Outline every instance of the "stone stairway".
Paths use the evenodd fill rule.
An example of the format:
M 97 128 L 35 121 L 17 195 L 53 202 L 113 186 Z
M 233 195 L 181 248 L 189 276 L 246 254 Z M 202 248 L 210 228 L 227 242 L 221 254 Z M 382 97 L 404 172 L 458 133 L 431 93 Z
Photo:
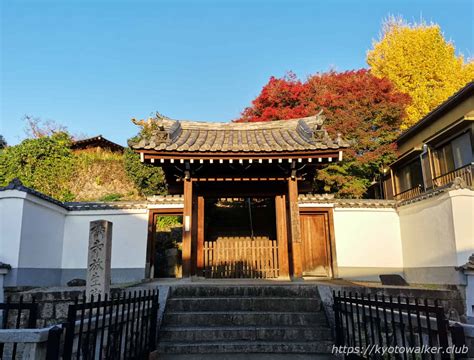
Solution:
M 171 288 L 159 334 L 158 352 L 166 358 L 172 358 L 171 354 L 220 354 L 224 355 L 235 354 L 307 354 L 314 358 L 330 358 L 329 354 L 333 343 L 332 337 L 316 286 L 295 285 L 227 286 L 197 285 L 193 286 L 180 286 Z

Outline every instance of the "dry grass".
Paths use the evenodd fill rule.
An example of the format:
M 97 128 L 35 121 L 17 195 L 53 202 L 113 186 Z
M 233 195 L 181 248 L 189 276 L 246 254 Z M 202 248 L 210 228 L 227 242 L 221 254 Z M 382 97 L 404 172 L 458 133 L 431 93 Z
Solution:
M 123 155 L 106 151 L 100 151 L 98 152 L 81 152 L 75 153 L 75 169 L 70 186 L 71 191 L 75 196 L 75 201 L 121 200 L 137 200 L 141 198 L 136 188 L 125 172 Z

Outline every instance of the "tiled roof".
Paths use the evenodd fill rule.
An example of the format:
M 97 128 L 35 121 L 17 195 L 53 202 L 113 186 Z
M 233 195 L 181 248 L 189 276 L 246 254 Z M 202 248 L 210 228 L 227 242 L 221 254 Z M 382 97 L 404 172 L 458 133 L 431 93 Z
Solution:
M 143 201 L 117 201 L 115 202 L 69 202 L 63 203 L 69 211 L 88 210 L 100 210 L 127 209 L 131 210 L 136 209 L 147 209 L 147 203 Z
M 425 126 L 430 123 L 457 104 L 468 96 L 472 96 L 474 89 L 474 81 L 470 81 L 462 88 L 456 92 L 435 108 L 427 114 L 415 124 L 407 129 L 397 138 L 397 142 L 403 140 L 408 137 L 419 129 Z
M 251 153 L 282 152 L 325 150 L 335 150 L 348 147 L 348 143 L 339 136 L 335 139 L 331 139 L 328 134 L 322 126 L 324 119 L 321 115 L 317 115 L 305 118 L 254 123 L 220 123 L 181 121 L 161 118 L 135 123 L 148 128 L 145 135 L 136 141 L 128 144 L 135 150 L 154 150 L 162 152 L 191 152 L 195 153 L 212 152 L 247 152 Z
M 35 196 L 49 202 L 64 208 L 67 209 L 66 205 L 62 202 L 49 196 L 42 193 L 32 188 L 25 186 L 18 178 L 14 178 L 8 185 L 4 187 L 0 187 L 0 191 L 12 190 L 16 190 L 24 192 Z
M 97 136 L 72 142 L 71 146 L 71 149 L 82 149 L 92 145 L 101 146 L 105 148 L 109 148 L 116 151 L 123 151 L 124 147 L 105 138 L 101 135 Z
M 183 204 L 184 202 L 184 196 L 182 195 L 155 195 L 147 197 L 147 200 L 149 204 L 160 204 L 164 203 L 169 204 Z
M 474 271 L 474 254 L 472 254 L 469 258 L 467 263 L 462 266 L 461 266 L 456 269 L 460 270 L 469 271 Z
M 170 195 L 158 196 L 154 196 L 144 201 L 127 201 L 105 202 L 62 202 L 24 185 L 22 183 L 19 179 L 15 178 L 5 187 L 0 187 L 0 191 L 15 190 L 27 193 L 35 196 L 50 203 L 57 205 L 69 211 L 86 210 L 99 210 L 122 209 L 146 209 L 149 204 L 172 205 L 184 203 L 182 196 Z
M 335 207 L 343 208 L 395 208 L 397 203 L 395 200 L 373 199 L 336 199 L 333 194 L 303 194 L 298 196 L 298 200 L 299 204 L 328 204 L 326 203 L 334 204 Z

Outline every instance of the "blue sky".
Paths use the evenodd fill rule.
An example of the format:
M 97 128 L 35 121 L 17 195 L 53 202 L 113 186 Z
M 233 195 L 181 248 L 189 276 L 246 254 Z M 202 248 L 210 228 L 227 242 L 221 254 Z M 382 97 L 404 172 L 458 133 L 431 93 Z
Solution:
M 366 67 L 365 54 L 380 31 L 382 20 L 389 14 L 401 15 L 410 20 L 423 18 L 440 24 L 447 38 L 453 40 L 458 51 L 469 57 L 474 55 L 473 2 L 469 0 L 423 1 L 337 1 L 120 1 L 106 0 L 98 1 L 70 0 L 42 1 L 2 0 L 1 5 L 1 132 L 10 144 L 18 143 L 24 136 L 24 114 L 65 124 L 71 132 L 92 135 L 101 134 L 121 144 L 138 131 L 129 119 L 146 117 L 157 111 L 176 119 L 223 121 L 234 120 L 259 92 L 270 76 L 281 76 L 291 70 L 301 77 L 330 69 L 345 70 Z

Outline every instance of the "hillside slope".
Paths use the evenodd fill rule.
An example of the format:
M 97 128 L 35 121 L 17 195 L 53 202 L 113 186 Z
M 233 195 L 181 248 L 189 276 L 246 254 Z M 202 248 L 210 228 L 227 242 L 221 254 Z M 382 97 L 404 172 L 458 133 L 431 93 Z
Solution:
M 75 201 L 92 201 L 137 200 L 142 198 L 134 184 L 125 171 L 124 158 L 122 154 L 105 151 L 83 151 L 74 153 L 75 160 L 74 165 L 74 172 L 69 187 Z

